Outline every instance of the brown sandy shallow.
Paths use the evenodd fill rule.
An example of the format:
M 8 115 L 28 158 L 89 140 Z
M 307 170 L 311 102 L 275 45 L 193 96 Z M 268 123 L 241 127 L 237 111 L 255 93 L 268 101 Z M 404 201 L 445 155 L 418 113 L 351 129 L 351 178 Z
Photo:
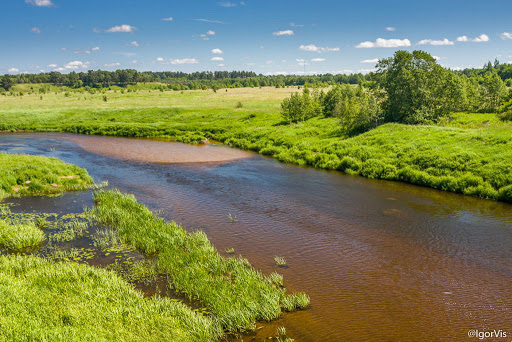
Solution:
M 119 158 L 126 160 L 159 163 L 194 163 L 223 162 L 246 158 L 254 157 L 254 153 L 244 151 L 236 149 L 223 145 L 213 144 L 195 145 L 187 144 L 165 140 L 161 140 L 138 138 L 110 137 L 98 136 L 76 135 L 66 135 L 61 136 L 65 140 L 71 141 L 77 144 L 86 151 L 110 157 Z

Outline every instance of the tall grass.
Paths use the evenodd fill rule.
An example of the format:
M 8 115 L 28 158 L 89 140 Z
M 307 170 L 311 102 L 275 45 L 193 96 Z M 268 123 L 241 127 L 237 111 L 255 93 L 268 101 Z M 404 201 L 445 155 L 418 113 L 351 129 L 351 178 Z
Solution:
M 18 223 L 9 223 L 0 219 L 0 247 L 12 251 L 17 251 L 38 246 L 44 241 L 45 237 L 44 233 L 32 223 L 33 224 L 27 223 L 22 224 Z
M 82 264 L 72 263 L 53 263 L 34 256 L 0 256 L 0 341 L 7 341 L 189 341 L 214 341 L 222 334 L 218 325 L 209 318 L 194 312 L 184 304 L 161 298 L 144 298 L 142 293 L 136 290 L 124 280 L 112 272 Z
M 289 310 L 306 307 L 309 303 L 309 297 L 304 294 L 287 295 L 284 288 L 277 286 L 252 267 L 246 258 L 222 257 L 211 244 L 203 232 L 188 233 L 180 226 L 173 222 L 167 222 L 156 216 L 131 195 L 123 194 L 117 191 L 98 191 L 94 197 L 96 204 L 92 214 L 102 223 L 108 225 L 117 230 L 119 235 L 127 242 L 146 254 L 157 254 L 157 269 L 170 277 L 174 289 L 199 302 L 210 311 L 216 321 L 227 331 L 243 331 L 253 328 L 256 320 L 275 320 L 281 313 L 282 309 Z

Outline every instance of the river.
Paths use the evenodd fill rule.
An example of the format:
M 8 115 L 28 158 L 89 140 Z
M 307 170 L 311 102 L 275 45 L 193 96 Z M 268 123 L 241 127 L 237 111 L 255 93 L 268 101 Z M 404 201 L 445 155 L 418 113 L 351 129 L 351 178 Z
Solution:
M 0 137 L 0 151 L 51 156 L 86 168 L 97 183 L 108 179 L 110 186 L 131 193 L 152 209 L 161 211 L 164 217 L 180 222 L 188 230 L 202 229 L 223 255 L 226 248 L 233 248 L 266 274 L 276 270 L 284 275 L 285 284 L 289 291 L 304 291 L 311 296 L 311 305 L 307 310 L 284 314 L 276 321 L 264 324 L 255 332 L 244 336 L 243 340 L 261 340 L 274 334 L 278 326 L 286 327 L 288 336 L 300 341 L 453 341 L 476 340 L 467 336 L 470 329 L 482 331 L 505 330 L 512 339 L 512 205 L 469 197 L 401 183 L 369 179 L 280 163 L 272 159 L 222 146 L 195 146 L 163 141 L 109 137 L 90 137 L 66 134 L 38 133 L 2 133 Z M 91 193 L 13 200 L 26 210 L 74 209 L 92 205 Z M 285 258 L 289 268 L 276 268 L 273 259 L 274 254 Z

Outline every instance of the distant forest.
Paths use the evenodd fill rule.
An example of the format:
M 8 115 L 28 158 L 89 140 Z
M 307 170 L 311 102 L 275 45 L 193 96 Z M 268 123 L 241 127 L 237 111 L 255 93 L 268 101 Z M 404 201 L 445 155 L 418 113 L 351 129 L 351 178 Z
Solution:
M 360 73 L 348 75 L 340 74 L 336 75 L 328 74 L 306 76 L 292 75 L 273 75 L 267 76 L 249 71 L 207 71 L 190 73 L 166 71 L 166 72 L 139 71 L 132 69 L 124 69 L 115 71 L 91 70 L 84 72 L 71 72 L 67 74 L 53 71 L 48 73 L 9 75 L 0 76 L 0 86 L 4 91 L 16 84 L 36 83 L 43 83 L 74 88 L 88 87 L 95 88 L 103 88 L 113 86 L 119 86 L 123 87 L 140 83 L 155 82 L 166 84 L 168 88 L 173 90 L 233 88 L 271 86 L 280 87 L 309 85 L 315 87 L 343 84 L 360 84 L 370 81 L 376 81 L 378 76 L 375 72 L 364 75 Z M 454 71 L 454 73 L 471 77 L 482 76 L 491 69 L 495 70 L 508 87 L 512 86 L 512 64 L 503 64 L 496 60 L 494 64 L 490 62 L 482 68 L 476 68 Z

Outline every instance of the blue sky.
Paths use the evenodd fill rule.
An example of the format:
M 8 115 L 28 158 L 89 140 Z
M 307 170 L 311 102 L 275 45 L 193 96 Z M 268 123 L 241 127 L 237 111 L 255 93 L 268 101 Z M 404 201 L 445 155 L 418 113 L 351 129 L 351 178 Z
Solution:
M 113 70 L 123 68 L 158 71 L 249 70 L 264 74 L 303 74 L 305 63 L 306 73 L 337 73 L 366 72 L 373 68 L 377 59 L 391 56 L 398 49 L 414 50 L 422 49 L 439 58 L 439 63 L 449 68 L 479 67 L 496 57 L 503 62 L 512 62 L 512 1 L 393 1 L 273 0 L 217 1 L 193 0 L 181 1 L 159 0 L 0 0 L 0 11 L 3 21 L 0 37 L 0 73 L 35 73 L 55 70 L 65 72 L 93 69 Z

